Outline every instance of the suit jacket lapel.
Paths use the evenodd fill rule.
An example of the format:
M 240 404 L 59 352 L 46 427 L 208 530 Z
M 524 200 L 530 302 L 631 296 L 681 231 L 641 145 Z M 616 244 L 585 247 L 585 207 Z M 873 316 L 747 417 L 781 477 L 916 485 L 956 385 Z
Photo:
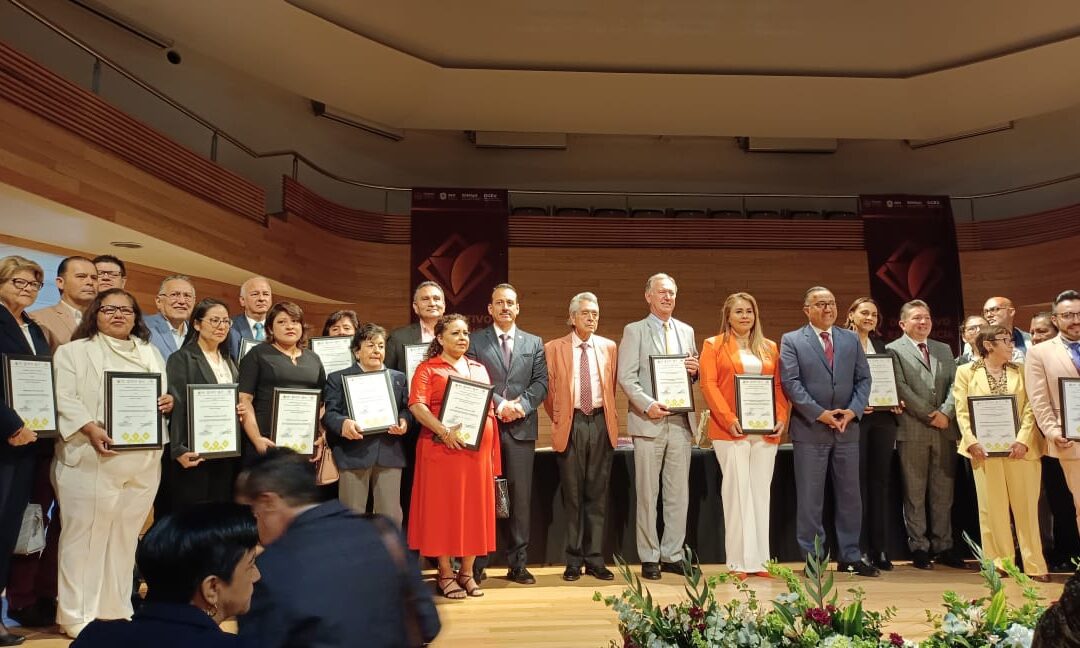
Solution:
M 745 372 L 745 368 L 742 362 L 741 354 L 739 350 L 738 342 L 734 335 L 729 337 L 727 342 L 725 351 L 729 357 L 735 374 L 741 374 Z
M 924 360 L 922 354 L 913 343 L 908 338 L 902 341 L 902 347 L 909 356 L 913 358 L 918 365 L 929 371 L 931 370 Z
M 195 356 L 196 363 L 202 375 L 202 384 L 217 384 L 217 379 L 212 368 L 206 358 L 204 353 L 199 349 L 193 349 L 192 351 Z
M 1053 343 L 1056 344 L 1056 352 L 1052 354 L 1058 359 L 1056 360 L 1060 363 L 1061 375 L 1067 377 L 1080 377 L 1080 372 L 1075 365 L 1067 347 L 1063 340 L 1058 336 L 1053 339 Z
M 813 327 L 809 323 L 803 328 L 803 333 L 807 344 L 811 347 L 813 352 L 818 356 L 822 363 L 831 375 L 833 372 L 833 368 L 828 361 L 824 352 L 824 348 Z M 833 340 L 834 348 L 834 362 L 835 360 L 835 339 Z

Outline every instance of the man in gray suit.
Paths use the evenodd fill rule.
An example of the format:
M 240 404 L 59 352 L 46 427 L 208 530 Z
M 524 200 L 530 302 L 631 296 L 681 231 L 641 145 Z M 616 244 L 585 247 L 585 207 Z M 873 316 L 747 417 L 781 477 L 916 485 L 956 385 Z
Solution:
M 195 304 L 196 295 L 194 287 L 189 277 L 182 275 L 172 275 L 162 280 L 155 302 L 159 313 L 145 317 L 144 322 L 150 330 L 151 334 L 150 342 L 158 349 L 165 360 L 182 346 L 187 333 L 188 321 Z
M 677 294 L 677 286 L 671 277 L 662 273 L 651 276 L 646 283 L 645 298 L 651 312 L 645 319 L 626 325 L 618 349 L 618 382 L 629 398 L 628 431 L 634 442 L 636 505 L 636 545 L 644 579 L 658 580 L 663 570 L 680 575 L 686 529 L 690 457 L 693 435 L 687 414 L 673 414 L 654 398 L 650 356 L 659 355 L 685 354 L 687 372 L 695 379 L 698 372 L 698 353 L 692 327 L 672 317 Z M 661 481 L 663 485 L 664 530 L 662 539 L 658 540 L 656 511 Z
M 516 321 L 520 308 L 516 291 L 508 282 L 494 288 L 488 310 L 493 319 L 493 324 L 472 334 L 468 355 L 484 365 L 494 386 L 493 402 L 498 420 L 500 436 L 503 473 L 508 483 L 511 516 L 501 524 L 506 544 L 509 580 L 522 584 L 533 584 L 536 580 L 527 569 L 527 551 L 529 536 L 530 508 L 535 447 L 538 429 L 537 409 L 542 405 L 548 391 L 548 373 L 542 339 L 517 328 Z M 485 565 L 474 565 L 474 577 Z M 486 556 L 478 557 L 477 563 L 487 563 Z
M 836 299 L 827 288 L 816 286 L 805 292 L 803 309 L 809 320 L 808 325 L 783 335 L 780 351 L 781 382 L 792 407 L 789 428 L 793 444 L 797 507 L 796 534 L 803 555 L 813 553 L 816 538 L 827 544 L 822 518 L 826 475 L 831 473 L 834 494 L 836 534 L 839 547 L 838 571 L 851 571 L 860 576 L 879 576 L 878 569 L 863 560 L 859 545 L 862 517 L 859 464 L 859 420 L 867 406 L 871 383 L 868 362 L 855 332 L 833 326 L 837 316 Z
M 928 338 L 933 327 L 930 309 L 923 300 L 912 300 L 900 307 L 899 325 L 905 334 L 886 346 L 896 360 L 896 384 L 899 397 L 905 406 L 897 436 L 897 445 L 904 485 L 903 509 L 909 547 L 913 553 L 913 566 L 922 569 L 932 569 L 931 554 L 937 554 L 937 563 L 964 569 L 964 561 L 952 554 L 953 538 L 951 520 L 959 432 L 955 422 L 952 386 L 956 368 L 950 348 L 946 344 Z M 927 510 L 930 518 L 928 531 Z

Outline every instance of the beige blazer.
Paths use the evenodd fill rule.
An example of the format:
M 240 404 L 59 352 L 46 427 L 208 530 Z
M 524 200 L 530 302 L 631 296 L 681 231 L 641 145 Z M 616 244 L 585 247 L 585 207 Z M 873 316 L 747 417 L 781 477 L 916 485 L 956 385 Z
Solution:
M 564 452 L 568 444 L 575 407 L 573 400 L 573 362 L 572 333 L 563 337 L 547 342 L 544 349 L 548 373 L 548 389 L 544 404 L 545 410 L 552 421 L 552 445 L 557 452 Z M 615 395 L 617 355 L 616 345 L 612 340 L 593 334 L 588 343 L 594 346 L 599 367 L 599 379 L 601 387 L 604 416 L 610 443 L 615 448 L 619 431 Z
M 986 396 L 991 395 L 989 383 L 986 372 L 980 363 L 973 362 L 957 368 L 953 386 L 953 395 L 956 417 L 961 433 L 961 437 L 958 452 L 962 455 L 970 458 L 967 448 L 979 441 L 972 431 L 968 406 L 968 398 L 972 396 Z M 1027 446 L 1028 450 L 1024 460 L 1037 460 L 1045 453 L 1045 441 L 1036 428 L 1034 416 L 1025 392 L 1023 371 L 1016 364 L 1006 364 L 1007 385 L 1009 393 L 1015 396 L 1020 425 L 1017 440 Z M 976 363 L 981 366 L 975 370 Z
M 1038 427 L 1048 441 L 1047 446 L 1049 456 L 1067 460 L 1080 459 L 1080 444 L 1075 444 L 1070 448 L 1060 449 L 1052 441 L 1062 436 L 1060 416 L 1060 401 L 1059 378 L 1076 378 L 1080 376 L 1060 336 L 1056 337 L 1028 348 L 1024 368 L 1026 390 Z
M 76 328 L 75 320 L 70 308 L 66 304 L 58 303 L 57 304 L 30 312 L 29 316 L 36 321 L 43 330 L 54 354 L 58 347 L 69 342 Z

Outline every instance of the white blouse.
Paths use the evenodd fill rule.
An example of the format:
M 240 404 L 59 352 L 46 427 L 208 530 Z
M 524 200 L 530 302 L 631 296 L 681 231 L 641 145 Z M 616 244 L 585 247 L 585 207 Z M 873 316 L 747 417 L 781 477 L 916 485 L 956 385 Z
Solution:
M 740 358 L 743 368 L 743 373 L 750 374 L 761 374 L 763 370 L 763 361 L 748 350 L 739 349 Z

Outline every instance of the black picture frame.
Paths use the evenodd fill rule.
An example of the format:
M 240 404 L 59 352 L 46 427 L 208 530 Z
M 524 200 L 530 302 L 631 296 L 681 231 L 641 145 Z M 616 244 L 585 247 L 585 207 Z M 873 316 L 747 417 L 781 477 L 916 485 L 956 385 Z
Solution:
M 121 372 L 104 371 L 104 385 L 104 418 L 105 428 L 113 442 L 108 449 L 120 452 L 137 450 L 160 449 L 164 448 L 163 418 L 158 407 L 157 400 L 162 394 L 162 375 L 158 373 Z M 114 384 L 116 380 L 135 380 L 153 382 L 155 386 L 153 406 L 156 417 L 156 436 L 150 437 L 144 442 L 133 442 L 125 439 L 123 443 L 117 443 L 117 438 L 114 433 L 114 414 L 112 410 L 113 393 L 115 389 Z
M 968 396 L 968 406 L 970 426 L 972 431 L 972 435 L 982 444 L 983 440 L 979 438 L 976 421 L 975 411 L 978 403 L 994 401 L 1010 401 L 1011 407 L 1014 431 L 1014 440 L 1019 432 L 1020 426 L 1019 414 L 1016 399 L 1014 395 L 1008 395 L 995 395 L 973 396 Z M 994 457 L 1009 456 L 1009 450 L 992 450 L 984 445 L 987 455 Z
M 296 448 L 291 448 L 301 455 L 311 457 L 314 453 L 314 444 L 318 434 L 319 418 L 318 414 L 321 401 L 321 391 L 317 389 L 293 388 L 274 388 L 272 400 L 271 425 L 268 438 L 278 446 L 277 429 L 279 414 L 280 398 L 285 395 L 306 395 L 315 397 L 313 423 L 311 429 L 311 452 L 302 451 Z
M 678 359 L 684 361 L 689 356 L 686 354 L 665 354 L 661 355 L 649 355 L 651 384 L 652 388 L 653 398 L 668 407 L 668 411 L 673 414 L 680 414 L 693 412 L 696 410 L 694 393 L 692 380 L 688 372 L 684 371 L 685 379 L 685 386 L 688 397 L 688 401 L 686 405 L 667 406 L 660 396 L 660 384 L 658 383 L 656 367 L 658 361 L 669 361 Z
M 352 374 L 342 376 L 342 387 L 344 392 L 349 418 L 357 422 L 360 426 L 364 435 L 385 433 L 389 431 L 390 426 L 366 427 L 357 417 L 353 403 L 351 392 L 349 388 L 349 379 L 365 376 L 381 375 L 384 380 L 391 407 L 394 413 L 394 424 L 396 424 L 400 415 L 396 396 L 393 389 L 392 377 L 389 370 L 385 369 L 377 371 Z
M 769 386 L 769 392 L 772 405 L 772 418 L 775 426 L 777 419 L 777 411 L 775 395 L 775 378 L 771 375 L 749 374 L 738 374 L 734 376 L 736 415 L 744 434 L 751 435 L 771 435 L 776 431 L 772 428 L 759 428 L 746 425 L 743 419 L 742 406 L 742 384 L 748 382 L 767 382 Z
M 469 388 L 482 389 L 486 391 L 486 395 L 483 401 L 483 414 L 479 420 L 479 427 L 476 431 L 475 441 L 464 444 L 467 449 L 477 450 L 481 444 L 495 388 L 491 385 L 454 376 L 449 376 L 444 391 L 438 420 L 445 423 L 445 417 L 447 410 L 447 406 L 455 385 L 462 384 Z
M 187 426 L 186 436 L 187 446 L 189 450 L 198 454 L 200 458 L 211 459 L 237 457 L 241 455 L 241 432 L 238 420 L 235 413 L 238 400 L 238 386 L 235 382 L 226 384 L 187 384 L 186 402 Z M 235 438 L 233 444 L 234 450 L 227 450 L 205 449 L 196 447 L 194 430 L 196 418 L 195 411 L 197 398 L 195 393 L 203 391 L 216 391 L 219 390 L 229 390 L 233 393 L 232 406 Z
M 48 365 L 48 375 L 51 381 L 52 393 L 51 417 L 52 425 L 42 427 L 39 419 L 23 419 L 25 425 L 36 433 L 38 438 L 55 438 L 59 436 L 58 423 L 58 410 L 57 406 L 55 382 L 52 357 L 23 354 L 11 354 L 3 353 L 2 357 L 3 367 L 3 388 L 6 401 L 14 410 L 15 396 L 15 387 L 12 375 L 12 362 L 25 362 L 42 363 Z

